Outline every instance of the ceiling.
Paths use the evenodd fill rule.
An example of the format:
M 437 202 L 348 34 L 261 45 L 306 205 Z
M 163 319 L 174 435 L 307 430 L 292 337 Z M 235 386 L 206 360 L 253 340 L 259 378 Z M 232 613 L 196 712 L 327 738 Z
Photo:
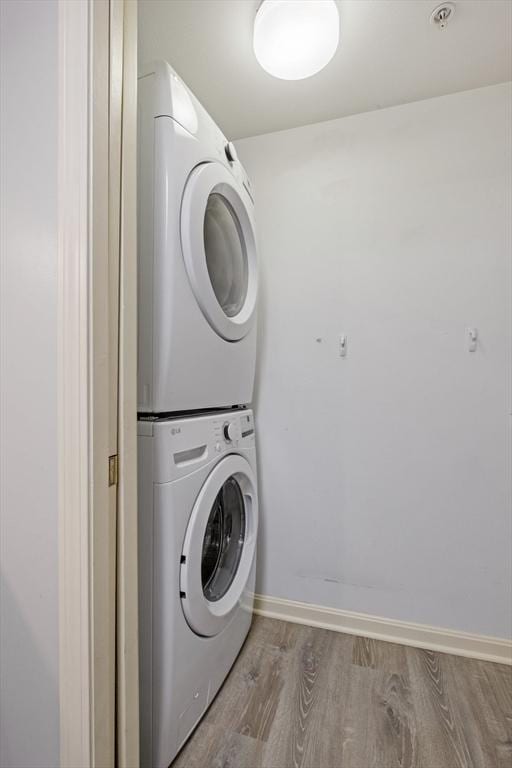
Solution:
M 214 118 L 228 138 L 233 139 L 275 131 L 497 83 L 512 79 L 512 0 L 456 0 L 455 15 L 443 32 L 428 22 L 438 0 L 337 0 L 341 19 L 341 36 L 339 49 L 327 67 L 317 75 L 301 81 L 284 81 L 272 77 L 260 67 L 254 56 L 252 45 L 252 24 L 260 0 L 139 0 L 139 60 L 143 63 L 162 57 L 172 65 Z

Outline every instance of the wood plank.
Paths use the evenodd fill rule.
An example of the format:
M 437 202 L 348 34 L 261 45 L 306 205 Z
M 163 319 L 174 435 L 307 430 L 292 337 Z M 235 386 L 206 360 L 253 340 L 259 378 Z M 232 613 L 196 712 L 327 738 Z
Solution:
M 344 767 L 357 768 L 369 767 L 371 753 L 367 736 L 370 730 L 370 711 L 371 691 L 376 673 L 372 670 L 358 665 L 351 665 L 345 693 L 344 711 L 341 719 L 339 733 L 339 745 L 331 745 L 331 761 L 337 758 L 338 764 Z
M 431 651 L 412 648 L 406 648 L 413 704 L 420 727 L 418 731 L 419 759 L 421 766 L 449 768 L 475 768 L 475 764 L 463 729 L 447 689 L 445 666 L 447 655 Z
M 495 705 L 496 700 L 486 678 L 485 674 L 481 675 L 479 664 L 464 658 L 452 656 L 446 656 L 445 661 L 450 673 L 447 677 L 451 700 L 460 714 L 459 718 L 475 764 L 484 768 L 491 766 L 498 768 L 502 762 L 497 751 L 499 744 L 507 741 L 507 731 L 503 714 Z
M 415 768 L 419 765 L 418 756 L 418 744 L 417 735 L 418 725 L 413 707 L 408 675 L 391 674 L 379 673 L 376 677 L 372 692 L 371 702 L 374 737 L 369 739 L 373 746 L 371 764 L 377 766 L 382 765 L 399 768 Z
M 296 625 L 257 618 L 234 669 L 211 707 L 206 719 L 211 724 L 229 724 L 230 729 L 243 735 L 266 741 L 275 715 L 287 671 L 290 651 L 294 646 L 299 629 Z
M 405 647 L 394 643 L 389 643 L 371 638 L 357 637 L 353 637 L 353 646 L 352 663 L 358 666 L 367 667 L 373 669 L 379 669 L 390 673 L 405 674 L 407 667 L 407 658 L 405 652 Z
M 353 650 L 352 663 L 358 666 L 371 668 L 375 668 L 376 664 L 375 659 L 375 645 L 376 641 L 370 638 L 356 637 L 355 636 L 353 644 Z
M 326 637 L 327 643 L 321 676 L 318 681 L 318 697 L 312 717 L 312 723 L 304 752 L 303 765 L 313 768 L 320 766 L 340 766 L 342 750 L 342 729 L 345 712 L 351 668 L 353 637 L 330 631 Z
M 256 740 L 206 723 L 202 723 L 181 751 L 173 763 L 171 768 L 261 768 L 262 743 Z
M 499 664 L 493 664 L 482 662 L 473 662 L 478 669 L 481 670 L 487 682 L 488 686 L 492 691 L 496 701 L 496 706 L 508 723 L 512 729 L 512 667 Z
M 316 719 L 313 715 L 317 701 L 326 683 L 328 672 L 329 649 L 333 633 L 326 630 L 297 626 L 299 633 L 286 682 L 264 752 L 264 764 L 289 768 L 298 768 L 307 764 L 304 759 L 308 751 L 308 740 L 315 737 L 313 727 Z
M 420 765 L 418 755 L 419 750 L 417 734 L 418 728 L 407 675 L 390 674 L 384 671 L 353 665 L 351 669 L 341 740 L 341 757 L 338 764 L 346 768 L 383 768 L 415 768 Z

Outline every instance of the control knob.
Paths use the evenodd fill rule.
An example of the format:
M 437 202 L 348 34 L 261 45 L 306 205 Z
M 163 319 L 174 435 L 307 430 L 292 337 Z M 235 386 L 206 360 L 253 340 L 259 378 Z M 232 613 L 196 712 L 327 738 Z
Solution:
M 235 422 L 226 422 L 223 427 L 223 431 L 226 442 L 232 442 L 236 437 L 236 426 Z

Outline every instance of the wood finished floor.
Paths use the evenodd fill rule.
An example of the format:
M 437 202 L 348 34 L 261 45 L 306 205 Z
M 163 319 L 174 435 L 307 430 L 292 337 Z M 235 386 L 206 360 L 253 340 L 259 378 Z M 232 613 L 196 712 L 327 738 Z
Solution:
M 172 768 L 512 768 L 512 667 L 488 663 L 257 617 L 250 634 L 226 682 L 198 728 L 173 763 Z

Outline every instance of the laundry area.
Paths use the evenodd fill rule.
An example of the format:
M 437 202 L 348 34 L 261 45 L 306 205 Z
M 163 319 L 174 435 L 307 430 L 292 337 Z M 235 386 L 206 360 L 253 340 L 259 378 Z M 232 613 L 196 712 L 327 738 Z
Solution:
M 1 702 L 0 768 L 511 768 L 512 760 L 512 0 L 77 0 L 1 0 L 2 319 Z
M 141 591 L 141 759 L 144 766 L 222 766 L 281 768 L 506 766 L 511 758 L 505 699 L 510 693 L 509 647 L 483 643 L 481 636 L 507 638 L 510 624 L 510 456 L 507 452 L 510 330 L 510 83 L 504 83 L 510 60 L 510 8 L 503 3 L 446 3 L 436 16 L 430 2 L 267 2 L 139 3 L 139 531 Z

